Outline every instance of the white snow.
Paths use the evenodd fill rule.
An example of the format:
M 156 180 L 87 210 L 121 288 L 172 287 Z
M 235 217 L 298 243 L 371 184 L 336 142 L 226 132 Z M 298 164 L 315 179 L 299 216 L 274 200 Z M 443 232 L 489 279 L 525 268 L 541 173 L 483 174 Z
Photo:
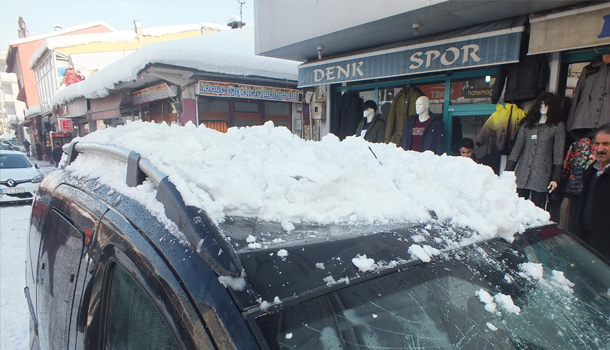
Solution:
M 375 259 L 367 258 L 366 254 L 362 255 L 357 255 L 356 257 L 352 259 L 352 263 L 360 270 L 358 271 L 365 272 L 374 270 L 378 267 L 375 263 Z
M 1 249 L 0 262 L 0 349 L 28 349 L 29 339 L 29 311 L 24 294 L 25 280 L 25 264 L 27 235 L 31 210 L 31 206 L 27 205 L 13 206 L 4 206 L 0 207 L 0 221 L 1 225 L 0 236 L 0 245 Z
M 76 83 L 58 91 L 51 100 L 52 105 L 60 105 L 79 97 L 84 97 L 92 99 L 105 97 L 118 83 L 134 81 L 140 72 L 149 64 L 164 64 L 196 70 L 203 72 L 224 74 L 236 76 L 251 76 L 296 81 L 298 77 L 298 62 L 255 55 L 254 42 L 254 26 L 247 25 L 241 29 L 232 29 L 190 38 L 160 42 L 147 45 L 119 60 L 108 65 L 82 82 Z
M 500 293 L 498 293 L 493 296 L 485 290 L 481 289 L 475 292 L 475 295 L 478 296 L 480 302 L 485 303 L 485 310 L 491 313 L 498 314 L 502 313 L 497 309 L 501 309 L 509 313 L 520 314 L 521 310 L 518 306 L 514 305 L 513 301 L 511 296 Z
M 531 280 L 535 280 L 539 282 L 543 286 L 549 286 L 564 292 L 568 294 L 573 294 L 573 289 L 574 283 L 567 279 L 562 271 L 554 270 L 551 271 L 550 279 L 545 279 L 544 273 L 544 269 L 542 264 L 536 263 L 523 263 L 518 265 L 520 270 L 521 270 L 520 275 Z
M 428 245 L 422 245 L 424 246 L 416 245 L 411 245 L 408 250 L 414 259 L 418 259 L 424 262 L 430 262 L 432 257 L 440 254 L 440 250 L 439 250 Z
M 25 116 L 26 118 L 41 113 L 41 106 L 39 105 L 35 105 L 27 109 Z
M 218 30 L 229 28 L 226 26 L 221 26 L 216 24 L 206 23 L 202 23 L 201 25 L 193 24 L 188 24 L 168 26 L 164 26 L 148 28 L 143 28 L 141 33 L 145 36 L 150 36 L 159 37 L 172 34 L 176 34 L 185 32 L 190 31 L 201 31 L 202 27 L 207 28 Z
M 95 21 L 67 28 L 61 30 L 55 31 L 40 35 L 34 36 L 30 36 L 23 38 L 12 40 L 9 43 L 10 46 L 16 45 L 24 43 L 62 35 L 80 30 L 91 28 L 97 26 L 101 26 L 106 28 L 112 32 L 118 31 L 112 27 L 104 22 L 100 21 Z
M 512 242 L 513 236 L 526 228 L 549 223 L 549 214 L 516 195 L 514 176 L 496 176 L 491 169 L 461 157 L 404 151 L 392 145 L 368 143 L 361 138 L 349 137 L 342 142 L 331 133 L 318 142 L 301 140 L 284 127 L 274 127 L 271 121 L 262 126 L 243 128 L 230 128 L 226 134 L 191 124 L 186 126 L 133 122 L 124 126 L 97 131 L 77 141 L 112 144 L 133 150 L 147 158 L 175 184 L 186 204 L 205 209 L 214 221 L 222 222 L 226 216 L 243 216 L 278 222 L 329 224 L 369 224 L 399 222 L 432 222 L 430 211 L 434 211 L 439 220 L 478 231 L 478 239 L 501 237 Z M 152 186 L 142 185 L 140 189 L 128 188 L 124 182 L 126 168 L 124 164 L 98 156 L 81 155 L 67 168 L 79 176 L 95 177 L 127 196 L 138 191 L 137 201 L 159 213 Z M 424 260 L 439 253 L 435 248 L 415 246 L 409 252 Z M 377 158 L 371 154 L 370 146 Z
M 133 31 L 129 30 L 121 31 L 98 33 L 81 34 L 52 37 L 45 40 L 33 54 L 29 61 L 29 66 L 32 70 L 46 51 L 53 51 L 59 48 L 71 47 L 81 45 L 95 43 L 129 43 L 133 41 L 137 38 L 137 34 Z

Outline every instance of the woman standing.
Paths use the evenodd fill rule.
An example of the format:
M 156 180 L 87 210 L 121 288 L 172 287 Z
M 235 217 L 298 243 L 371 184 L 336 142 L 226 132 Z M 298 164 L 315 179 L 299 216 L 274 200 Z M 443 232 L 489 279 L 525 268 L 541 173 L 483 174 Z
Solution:
M 519 129 L 516 140 L 507 162 L 506 171 L 515 171 L 518 196 L 532 200 L 534 204 L 544 209 L 546 202 L 546 191 L 551 192 L 555 190 L 560 179 L 564 156 L 565 132 L 565 127 L 562 121 L 558 101 L 555 95 L 546 91 L 538 96 L 534 104 L 523 120 Z

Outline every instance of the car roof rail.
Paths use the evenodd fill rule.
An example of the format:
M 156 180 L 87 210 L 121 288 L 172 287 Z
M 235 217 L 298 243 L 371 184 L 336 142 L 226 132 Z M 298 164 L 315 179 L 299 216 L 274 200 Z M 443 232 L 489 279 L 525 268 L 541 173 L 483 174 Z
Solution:
M 164 205 L 166 216 L 174 222 L 199 254 L 218 275 L 239 277 L 242 272 L 242 267 L 235 251 L 225 239 L 217 226 L 213 225 L 211 220 L 202 209 L 186 205 L 181 194 L 170 180 L 168 175 L 160 171 L 147 159 L 135 152 L 118 146 L 95 143 L 85 143 L 76 141 L 66 146 L 68 156 L 67 165 L 72 163 L 80 153 L 98 154 L 114 158 L 127 164 L 126 184 L 131 187 L 139 186 L 147 178 L 154 183 L 157 189 L 156 199 Z M 219 254 L 220 250 L 224 254 Z

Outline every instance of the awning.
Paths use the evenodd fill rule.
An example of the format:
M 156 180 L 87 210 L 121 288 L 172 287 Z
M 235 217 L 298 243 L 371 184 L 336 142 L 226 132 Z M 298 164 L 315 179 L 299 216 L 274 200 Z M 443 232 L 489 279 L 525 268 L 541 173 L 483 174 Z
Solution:
M 520 44 L 526 18 L 520 17 L 472 27 L 389 45 L 341 57 L 303 63 L 299 68 L 299 87 L 367 80 L 425 73 L 497 65 L 519 61 Z
M 90 120 L 94 120 L 111 119 L 118 118 L 121 116 L 119 107 L 124 94 L 118 93 L 99 99 L 90 99 L 90 108 L 87 112 L 87 115 Z
M 85 98 L 78 98 L 74 100 L 73 100 L 67 104 L 67 110 L 69 117 L 73 118 L 76 117 L 83 116 L 87 114 L 87 99 Z
M 610 2 L 597 5 L 591 6 L 568 11 L 540 16 L 534 14 L 530 20 L 531 26 L 531 30 L 528 54 L 535 54 L 569 50 L 610 45 Z

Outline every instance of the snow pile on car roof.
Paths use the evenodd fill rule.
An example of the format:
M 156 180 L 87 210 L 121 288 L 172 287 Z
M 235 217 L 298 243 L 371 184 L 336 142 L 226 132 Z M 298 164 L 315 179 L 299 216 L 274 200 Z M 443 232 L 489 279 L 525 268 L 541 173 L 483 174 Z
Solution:
M 288 232 L 293 228 L 293 223 L 344 224 L 384 224 L 392 222 L 429 222 L 435 214 L 439 220 L 470 228 L 486 236 L 501 236 L 511 241 L 513 233 L 549 222 L 549 214 L 517 196 L 514 175 L 508 171 L 498 178 L 488 166 L 479 165 L 467 158 L 406 151 L 391 145 L 369 143 L 359 137 L 349 137 L 342 141 L 330 133 L 319 142 L 302 140 L 283 127 L 275 127 L 271 121 L 260 127 L 230 128 L 226 134 L 201 126 L 172 126 L 135 121 L 124 126 L 97 131 L 77 141 L 111 144 L 133 150 L 148 159 L 174 183 L 187 204 L 205 209 L 213 220 L 221 223 L 226 216 L 256 217 L 265 220 L 280 222 Z M 80 155 L 67 169 L 89 177 L 96 177 L 125 194 L 134 192 L 124 184 L 126 165 L 119 165 L 112 171 L 112 161 L 94 156 Z

